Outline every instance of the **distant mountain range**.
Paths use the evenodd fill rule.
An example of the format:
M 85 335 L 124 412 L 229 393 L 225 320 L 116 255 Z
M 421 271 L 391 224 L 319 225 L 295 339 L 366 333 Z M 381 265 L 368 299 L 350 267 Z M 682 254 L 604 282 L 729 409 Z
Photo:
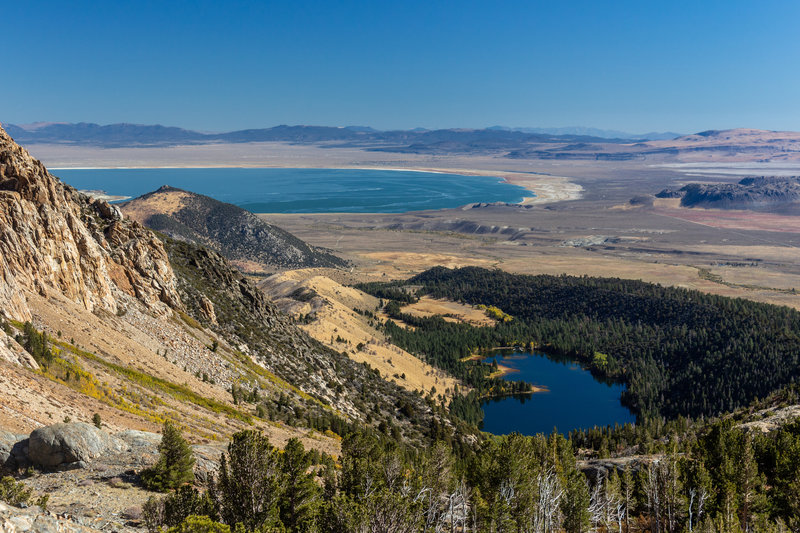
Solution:
M 424 129 L 381 131 L 365 126 L 331 127 L 325 126 L 294 126 L 282 125 L 269 128 L 239 130 L 222 133 L 207 133 L 159 125 L 120 124 L 100 125 L 92 123 L 36 123 L 25 125 L 8 124 L 5 129 L 16 141 L 24 144 L 45 143 L 71 144 L 107 147 L 140 146 L 165 146 L 183 144 L 273 142 L 309 143 L 336 142 L 348 145 L 367 145 L 377 149 L 394 151 L 397 147 L 413 151 L 423 146 L 441 150 L 460 146 L 456 151 L 492 150 L 501 147 L 506 150 L 517 149 L 532 143 L 619 142 L 671 138 L 678 134 L 627 135 L 623 133 L 589 128 L 515 128 L 496 127 L 481 129 L 451 129 L 429 130 Z
M 38 123 L 26 125 L 7 125 L 7 131 L 20 143 L 29 145 L 40 144 L 55 144 L 82 147 L 159 147 L 234 143 L 279 142 L 322 146 L 326 148 L 355 148 L 367 151 L 432 155 L 488 155 L 513 159 L 620 161 L 643 160 L 665 162 L 712 161 L 800 161 L 800 133 L 750 129 L 712 130 L 681 136 L 671 132 L 635 135 L 617 131 L 588 128 L 510 128 L 499 126 L 481 129 L 459 129 L 379 131 L 366 126 L 331 127 L 325 126 L 294 126 L 282 125 L 269 128 L 241 130 L 223 133 L 208 133 L 158 125 L 70 123 Z
M 617 130 L 611 130 L 586 127 L 569 127 L 547 128 L 519 127 L 511 128 L 503 126 L 494 126 L 488 129 L 511 131 L 517 131 L 525 133 L 538 134 L 586 136 L 607 139 L 633 140 L 637 141 L 648 140 L 671 140 L 684 135 L 680 133 L 670 132 L 652 132 L 641 134 L 634 134 Z

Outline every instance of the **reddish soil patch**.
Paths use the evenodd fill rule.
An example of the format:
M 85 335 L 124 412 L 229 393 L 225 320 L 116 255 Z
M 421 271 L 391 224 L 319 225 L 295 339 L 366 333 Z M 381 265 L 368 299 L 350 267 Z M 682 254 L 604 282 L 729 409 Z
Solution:
M 745 230 L 758 230 L 791 233 L 800 233 L 800 217 L 796 216 L 779 215 L 741 210 L 730 210 L 687 208 L 672 209 L 668 208 L 655 208 L 654 212 L 661 215 L 707 226 L 719 228 Z

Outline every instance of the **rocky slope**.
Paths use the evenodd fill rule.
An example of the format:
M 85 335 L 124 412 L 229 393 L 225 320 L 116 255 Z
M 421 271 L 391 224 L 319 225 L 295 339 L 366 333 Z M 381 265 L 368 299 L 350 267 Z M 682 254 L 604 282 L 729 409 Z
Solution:
M 363 421 L 368 410 L 399 425 L 410 440 L 422 438 L 421 429 L 425 427 L 434 415 L 421 396 L 383 379 L 367 365 L 350 359 L 346 353 L 328 349 L 298 328 L 292 319 L 280 311 L 255 284 L 251 282 L 216 252 L 188 243 L 167 239 L 165 245 L 179 280 L 179 290 L 188 311 L 204 326 L 217 333 L 243 357 L 250 356 L 268 370 L 298 389 L 295 399 L 301 404 L 295 413 L 305 412 L 310 416 L 322 416 L 332 407 L 350 420 Z M 414 417 L 403 414 L 398 407 L 404 403 L 413 406 Z
M 345 261 L 329 253 L 311 246 L 289 233 L 262 220 L 253 214 L 237 206 L 219 201 L 209 197 L 171 187 L 165 186 L 157 190 L 125 203 L 121 208 L 126 215 L 153 229 L 180 240 L 186 240 L 213 248 L 247 271 L 260 267 L 298 268 L 315 267 L 339 267 L 347 265 Z
M 154 429 L 162 417 L 190 418 L 201 436 L 224 437 L 259 412 L 271 420 L 306 428 L 337 418 L 354 423 L 366 420 L 368 412 L 403 428 L 409 437 L 418 438 L 432 411 L 422 398 L 380 378 L 379 374 L 318 343 L 301 330 L 220 254 L 202 246 L 157 235 L 103 201 L 93 200 L 64 185 L 3 132 L 0 138 L 0 267 L 0 327 L 0 359 L 11 366 L 0 368 L 0 416 L 19 429 L 74 416 L 84 419 L 95 409 L 114 419 L 119 428 Z M 50 336 L 56 360 L 44 373 L 30 374 L 38 366 L 21 347 L 22 321 L 29 321 Z M 259 399 L 231 407 L 231 389 L 236 385 Z M 219 207 L 216 202 L 192 195 L 188 205 Z M 414 419 L 400 411 L 398 404 L 413 405 Z M 93 397 L 85 398 L 89 381 Z M 295 245 L 287 237 L 286 248 Z M 255 219 L 261 229 L 268 226 Z
M 143 529 L 142 506 L 153 493 L 142 488 L 138 482 L 138 474 L 157 460 L 161 435 L 154 433 L 130 430 L 111 433 L 88 424 L 74 423 L 56 424 L 35 430 L 30 434 L 13 434 L 0 430 L 0 468 L 28 470 L 21 482 L 33 492 L 30 501 L 21 508 L 7 505 L 0 501 L 0 531 L 135 531 Z M 217 471 L 220 456 L 225 447 L 221 442 L 208 445 L 193 445 L 192 450 L 195 456 L 195 477 L 201 484 Z M 40 495 L 49 495 L 46 510 L 34 504 Z
M 660 198 L 681 198 L 681 207 L 698 207 L 724 209 L 752 209 L 767 208 L 800 203 L 800 177 L 747 177 L 735 184 L 689 184 L 676 190 L 666 189 L 655 195 Z
M 125 294 L 136 298 L 153 310 L 165 311 L 167 306 L 180 307 L 175 278 L 162 245 L 152 234 L 133 221 L 124 220 L 119 211 L 103 201 L 94 201 L 62 183 L 50 174 L 40 162 L 32 158 L 0 128 L 0 309 L 7 318 L 27 321 L 31 315 L 21 290 L 25 289 L 45 296 L 52 292 L 62 294 L 90 310 L 100 307 L 114 313 L 118 311 L 118 295 Z
M 259 283 L 259 287 L 286 313 L 302 319 L 299 327 L 321 343 L 337 351 L 345 353 L 352 359 L 378 369 L 385 380 L 394 381 L 401 387 L 410 391 L 419 391 L 424 395 L 433 387 L 441 391 L 452 391 L 458 382 L 444 372 L 424 362 L 417 357 L 388 342 L 385 336 L 378 328 L 379 317 L 370 316 L 379 306 L 378 299 L 354 288 L 344 286 L 319 273 L 314 269 L 302 269 L 276 274 Z

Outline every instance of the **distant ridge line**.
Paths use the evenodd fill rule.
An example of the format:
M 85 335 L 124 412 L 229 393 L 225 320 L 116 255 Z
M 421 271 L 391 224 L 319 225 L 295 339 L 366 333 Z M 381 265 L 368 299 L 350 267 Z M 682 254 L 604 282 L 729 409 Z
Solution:
M 508 144 L 560 142 L 627 142 L 647 139 L 656 140 L 679 135 L 670 133 L 658 133 L 639 135 L 630 135 L 622 132 L 592 128 L 510 128 L 498 126 L 479 129 L 456 128 L 431 130 L 420 128 L 408 130 L 379 130 L 366 126 L 348 126 L 342 127 L 303 125 L 282 125 L 266 128 L 255 128 L 216 133 L 201 132 L 172 126 L 121 123 L 102 125 L 91 123 L 38 122 L 24 125 L 6 124 L 6 130 L 17 142 L 71 144 L 110 147 L 143 146 L 160 146 L 182 144 L 269 142 L 317 143 L 334 141 L 356 143 L 385 144 L 402 144 L 406 145 L 457 142 L 472 142 L 498 144 Z

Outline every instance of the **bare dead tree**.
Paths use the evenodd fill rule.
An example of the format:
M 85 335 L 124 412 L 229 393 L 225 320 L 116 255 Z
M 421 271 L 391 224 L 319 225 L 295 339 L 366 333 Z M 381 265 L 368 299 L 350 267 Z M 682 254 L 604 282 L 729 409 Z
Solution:
M 594 531 L 612 531 L 615 527 L 621 533 L 622 529 L 622 525 L 626 515 L 626 504 L 616 490 L 612 490 L 611 484 L 604 473 L 599 474 L 590 496 L 590 504 L 589 506 L 590 520 Z
M 533 531 L 536 533 L 549 533 L 555 531 L 560 521 L 560 501 L 564 493 L 559 480 L 552 467 L 546 471 L 539 473 L 537 477 L 538 495 L 537 507 L 534 516 L 534 526 Z
M 456 486 L 454 491 L 449 496 L 449 517 L 451 528 L 451 533 L 460 532 L 466 532 L 468 527 L 468 521 L 470 506 L 469 507 L 470 492 L 469 488 L 462 478 Z
M 688 514 L 688 528 L 690 533 L 692 533 L 695 524 L 700 522 L 705 511 L 705 504 L 709 496 L 706 488 L 702 486 L 698 488 L 691 488 L 689 491 Z M 696 514 L 694 511 L 696 508 Z
M 654 461 L 649 464 L 645 474 L 644 484 L 644 488 L 647 498 L 648 511 L 651 523 L 651 531 L 654 533 L 660 533 L 661 529 L 661 494 L 659 489 L 658 476 L 658 461 Z
M 606 476 L 602 473 L 598 475 L 598 476 L 591 493 L 588 510 L 593 531 L 598 531 L 601 523 L 603 522 L 605 506 L 603 484 Z
M 390 490 L 394 490 L 399 481 L 403 479 L 403 464 L 400 458 L 396 454 L 392 453 L 387 456 L 382 464 L 383 473 L 387 488 Z

